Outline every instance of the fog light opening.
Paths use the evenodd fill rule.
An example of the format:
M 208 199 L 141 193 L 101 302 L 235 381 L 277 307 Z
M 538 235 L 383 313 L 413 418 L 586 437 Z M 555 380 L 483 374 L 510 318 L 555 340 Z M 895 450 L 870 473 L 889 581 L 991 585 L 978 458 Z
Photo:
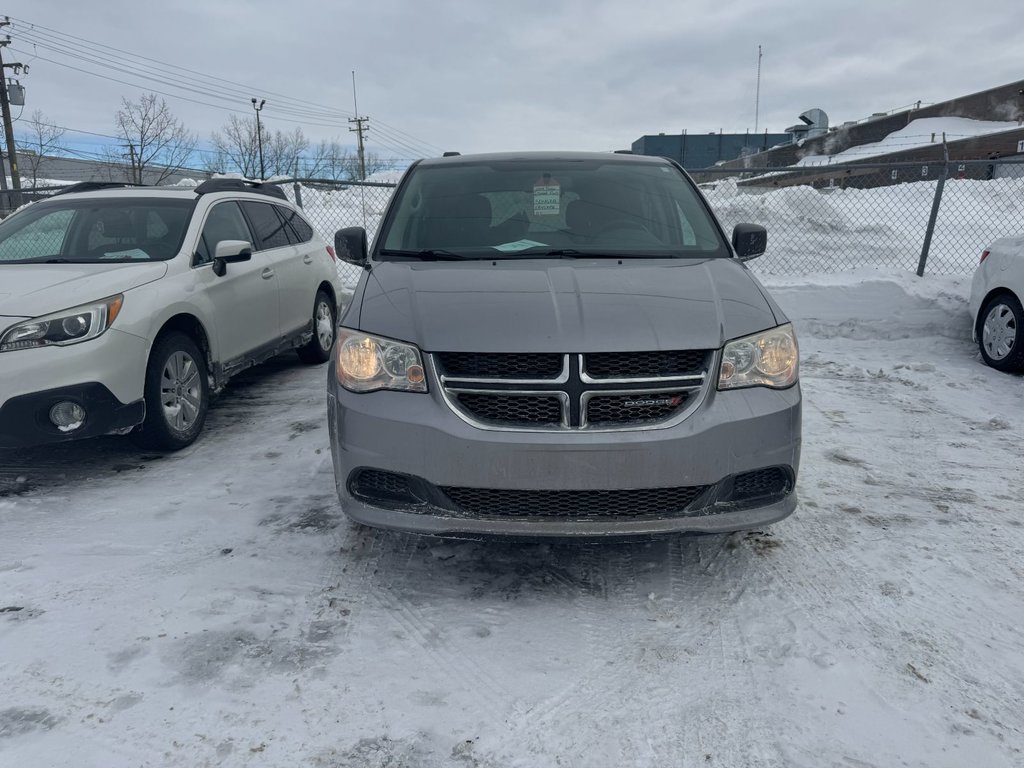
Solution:
M 84 408 L 77 403 L 70 401 L 64 401 L 55 405 L 50 409 L 49 416 L 50 420 L 57 428 L 63 432 L 70 432 L 78 429 L 84 424 L 86 416 L 86 412 Z

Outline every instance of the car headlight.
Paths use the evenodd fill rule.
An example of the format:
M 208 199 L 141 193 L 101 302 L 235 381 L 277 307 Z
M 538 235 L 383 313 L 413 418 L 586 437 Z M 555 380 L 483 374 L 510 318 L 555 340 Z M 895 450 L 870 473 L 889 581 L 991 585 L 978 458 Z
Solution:
M 794 384 L 798 379 L 799 356 L 797 340 L 791 324 L 785 324 L 772 329 L 728 342 L 724 347 L 720 369 L 718 388 L 723 389 L 757 386 L 776 388 L 785 388 Z
M 107 330 L 117 317 L 123 304 L 123 293 L 100 301 L 21 322 L 7 330 L 0 339 L 0 352 L 12 351 L 51 346 L 65 346 L 82 342 L 98 337 Z
M 415 392 L 427 392 L 427 385 L 421 356 L 417 346 L 340 327 L 335 348 L 335 365 L 338 379 L 342 386 L 351 391 L 362 393 L 385 389 Z

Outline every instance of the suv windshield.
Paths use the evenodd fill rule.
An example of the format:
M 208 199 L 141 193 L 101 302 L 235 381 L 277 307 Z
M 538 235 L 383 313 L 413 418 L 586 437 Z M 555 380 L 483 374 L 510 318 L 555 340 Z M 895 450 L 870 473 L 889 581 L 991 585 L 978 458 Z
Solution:
M 672 165 L 615 159 L 576 159 L 487 161 L 418 166 L 409 175 L 383 228 L 380 257 L 509 258 L 539 256 L 589 256 L 700 257 L 728 256 L 728 250 L 693 184 Z
M 187 198 L 140 198 L 117 198 L 43 201 L 29 206 L 0 224 L 0 264 L 25 263 L 99 263 L 168 260 L 179 252 L 195 201 Z

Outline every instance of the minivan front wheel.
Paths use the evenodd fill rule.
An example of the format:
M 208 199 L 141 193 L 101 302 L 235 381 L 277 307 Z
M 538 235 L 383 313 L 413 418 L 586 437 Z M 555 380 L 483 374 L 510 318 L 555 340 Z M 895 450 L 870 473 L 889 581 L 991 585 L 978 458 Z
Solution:
M 330 357 L 336 334 L 336 320 L 334 303 L 330 296 L 325 291 L 321 290 L 316 293 L 312 319 L 312 337 L 308 343 L 297 350 L 299 357 L 302 362 L 309 364 L 318 364 L 326 362 Z
M 209 403 L 209 384 L 205 357 L 193 340 L 184 334 L 173 332 L 159 338 L 151 353 L 147 369 L 145 387 L 146 417 L 140 429 L 133 433 L 134 440 L 144 447 L 162 450 L 178 450 L 191 444 L 198 437 L 204 425 Z

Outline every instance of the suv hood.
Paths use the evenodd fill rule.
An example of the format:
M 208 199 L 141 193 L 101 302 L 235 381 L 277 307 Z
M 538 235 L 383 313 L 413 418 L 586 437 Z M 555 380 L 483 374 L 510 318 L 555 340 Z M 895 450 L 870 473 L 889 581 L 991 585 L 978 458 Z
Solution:
M 658 259 L 588 260 L 481 260 L 469 262 L 376 262 L 366 281 L 359 318 L 359 330 L 413 343 L 426 351 L 575 352 L 721 348 L 725 341 L 775 326 L 786 319 L 770 304 L 757 281 L 737 262 L 730 259 L 692 260 Z
M 158 279 L 167 273 L 167 262 L 146 262 L 148 263 L 88 264 L 0 264 L 0 316 L 21 317 L 36 317 L 69 308 L 133 289 Z

